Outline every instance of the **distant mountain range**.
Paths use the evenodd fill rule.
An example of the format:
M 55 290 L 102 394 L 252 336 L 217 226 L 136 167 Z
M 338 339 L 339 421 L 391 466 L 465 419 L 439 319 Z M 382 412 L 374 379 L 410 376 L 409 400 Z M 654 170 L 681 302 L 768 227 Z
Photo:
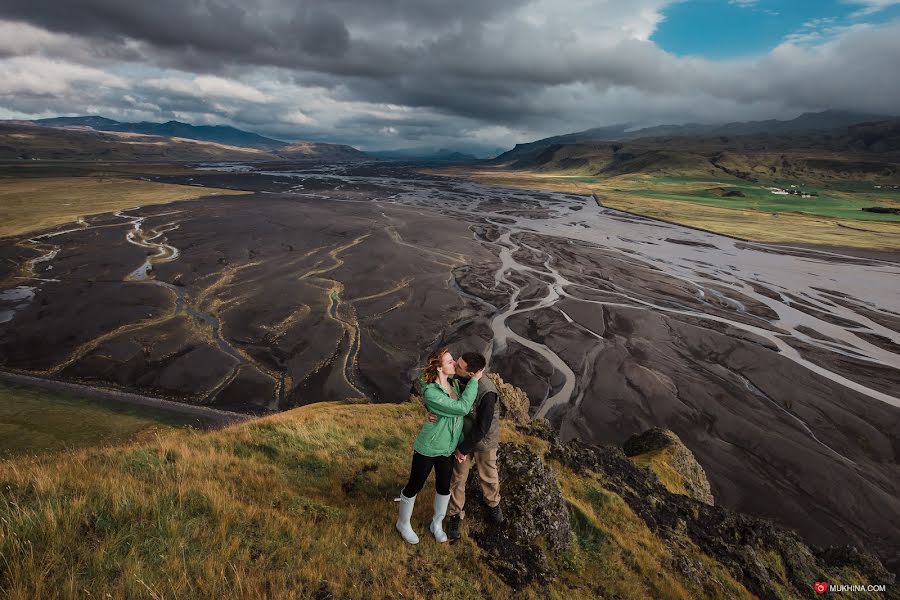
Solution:
M 519 145 L 482 164 L 510 168 L 609 176 L 628 173 L 685 174 L 720 174 L 724 171 L 748 177 L 782 173 L 793 176 L 799 173 L 837 173 L 891 177 L 900 170 L 900 118 L 841 111 L 805 113 L 795 119 L 736 122 L 714 125 L 695 124 L 665 125 L 636 129 L 628 123 L 554 136 Z M 351 146 L 318 142 L 286 142 L 228 126 L 193 125 L 177 121 L 128 123 L 97 116 L 75 116 L 25 121 L 0 121 L 0 159 L 211 161 L 222 160 L 311 160 L 333 162 L 379 159 L 427 162 L 474 162 L 476 155 L 451 149 L 412 148 L 364 153 Z
M 125 160 L 251 160 L 306 159 L 326 161 L 347 161 L 370 160 L 369 156 L 351 146 L 318 142 L 285 142 L 227 126 L 193 125 L 177 121 L 128 123 L 97 116 L 76 116 L 22 121 L 0 121 L 0 158 L 26 158 L 72 160 L 106 159 Z M 27 135 L 12 129 L 31 127 Z
M 240 147 L 264 150 L 277 150 L 291 145 L 286 142 L 266 137 L 229 126 L 219 125 L 212 126 L 206 125 L 197 126 L 173 120 L 164 123 L 142 122 L 134 123 L 117 121 L 97 116 L 83 116 L 79 117 L 61 117 L 35 120 L 30 122 L 41 126 L 62 128 L 85 127 L 100 131 L 126 132 L 167 137 L 176 137 Z
M 551 146 L 608 141 L 630 141 L 652 139 L 662 142 L 661 138 L 715 138 L 756 135 L 769 136 L 832 130 L 862 123 L 887 121 L 896 117 L 832 110 L 815 113 L 805 113 L 792 120 L 768 120 L 708 125 L 700 124 L 666 125 L 635 129 L 628 123 L 590 129 L 578 132 L 549 137 L 528 143 L 518 144 L 511 150 L 498 156 L 493 162 L 504 163 L 533 159 Z
M 790 121 L 765 121 L 708 126 L 702 125 L 664 126 L 628 131 L 626 126 L 615 126 L 542 139 L 528 144 L 522 144 L 485 164 L 492 166 L 541 172 L 601 177 L 637 174 L 667 176 L 729 176 L 753 181 L 788 178 L 813 181 L 828 179 L 856 180 L 867 179 L 896 181 L 900 176 L 900 118 L 829 111 L 824 113 L 807 114 Z

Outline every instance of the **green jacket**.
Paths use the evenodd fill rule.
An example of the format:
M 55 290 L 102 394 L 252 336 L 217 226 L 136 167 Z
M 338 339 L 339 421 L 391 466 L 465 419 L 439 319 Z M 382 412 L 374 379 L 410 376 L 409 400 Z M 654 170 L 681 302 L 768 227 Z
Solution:
M 470 410 L 477 396 L 478 388 L 478 380 L 471 378 L 464 391 L 460 394 L 458 381 L 451 378 L 450 382 L 457 394 L 458 399 L 454 399 L 436 382 L 424 384 L 422 388 L 426 408 L 438 417 L 435 423 L 426 422 L 420 430 L 412 448 L 420 454 L 431 457 L 451 455 L 459 443 L 462 434 L 463 418 Z

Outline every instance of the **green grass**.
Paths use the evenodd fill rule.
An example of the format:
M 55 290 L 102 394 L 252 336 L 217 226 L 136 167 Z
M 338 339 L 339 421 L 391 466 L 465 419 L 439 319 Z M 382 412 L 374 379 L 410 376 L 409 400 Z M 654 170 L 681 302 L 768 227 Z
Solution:
M 710 177 L 686 175 L 677 176 L 672 175 L 668 176 L 643 176 L 633 178 L 638 181 L 649 180 L 659 184 L 674 184 L 697 183 L 705 183 L 716 184 L 724 186 L 742 182 L 739 179 L 726 176 L 718 177 Z
M 707 188 L 711 181 L 700 179 L 664 177 L 646 179 L 646 187 L 635 187 L 620 190 L 632 196 L 691 202 L 722 208 L 753 210 L 770 213 L 795 213 L 849 220 L 900 222 L 900 215 L 871 213 L 862 211 L 863 207 L 889 205 L 890 193 L 876 194 L 870 184 L 866 192 L 835 191 L 819 187 L 802 186 L 801 190 L 818 193 L 818 197 L 808 198 L 772 194 L 765 184 L 748 185 L 731 182 Z M 714 191 L 716 186 L 741 191 L 746 197 L 720 197 Z M 660 189 L 655 185 L 669 185 L 679 182 L 687 188 L 683 190 Z M 774 186 L 789 188 L 789 184 L 771 184 Z
M 115 444 L 151 434 L 155 431 L 187 426 L 192 423 L 192 419 L 142 407 L 93 400 L 68 394 L 50 392 L 0 384 L 0 457 Z

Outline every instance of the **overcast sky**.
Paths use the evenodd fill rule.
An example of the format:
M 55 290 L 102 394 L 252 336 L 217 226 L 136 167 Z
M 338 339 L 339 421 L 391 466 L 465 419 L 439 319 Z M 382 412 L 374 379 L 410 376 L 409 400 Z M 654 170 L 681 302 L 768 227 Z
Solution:
M 0 0 L 0 118 L 38 118 L 50 116 L 96 114 L 119 120 L 179 120 L 196 124 L 228 124 L 285 140 L 318 140 L 352 144 L 362 149 L 421 147 L 491 150 L 542 137 L 616 123 L 650 124 L 791 118 L 803 112 L 833 108 L 887 114 L 900 114 L 900 0 L 818 0 L 811 2 L 756 0 L 318 0 L 157 0 L 137 2 L 105 0 Z

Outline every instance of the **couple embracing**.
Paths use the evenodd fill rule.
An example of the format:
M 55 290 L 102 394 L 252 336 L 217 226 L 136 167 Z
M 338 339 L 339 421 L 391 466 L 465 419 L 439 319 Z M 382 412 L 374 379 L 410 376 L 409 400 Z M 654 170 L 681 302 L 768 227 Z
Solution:
M 416 437 L 409 479 L 400 496 L 399 516 L 396 526 L 403 539 L 410 544 L 417 544 L 419 539 L 410 522 L 417 494 L 423 487 L 431 471 L 435 471 L 435 487 L 434 512 L 430 527 L 431 533 L 438 542 L 459 539 L 464 506 L 466 481 L 474 464 L 491 520 L 496 523 L 502 522 L 497 457 L 499 434 L 498 392 L 492 381 L 484 375 L 486 360 L 480 353 L 468 352 L 455 360 L 447 348 L 443 348 L 429 356 L 418 384 L 428 412 L 428 417 Z M 443 532 L 443 520 L 449 511 L 450 517 L 448 531 Z

